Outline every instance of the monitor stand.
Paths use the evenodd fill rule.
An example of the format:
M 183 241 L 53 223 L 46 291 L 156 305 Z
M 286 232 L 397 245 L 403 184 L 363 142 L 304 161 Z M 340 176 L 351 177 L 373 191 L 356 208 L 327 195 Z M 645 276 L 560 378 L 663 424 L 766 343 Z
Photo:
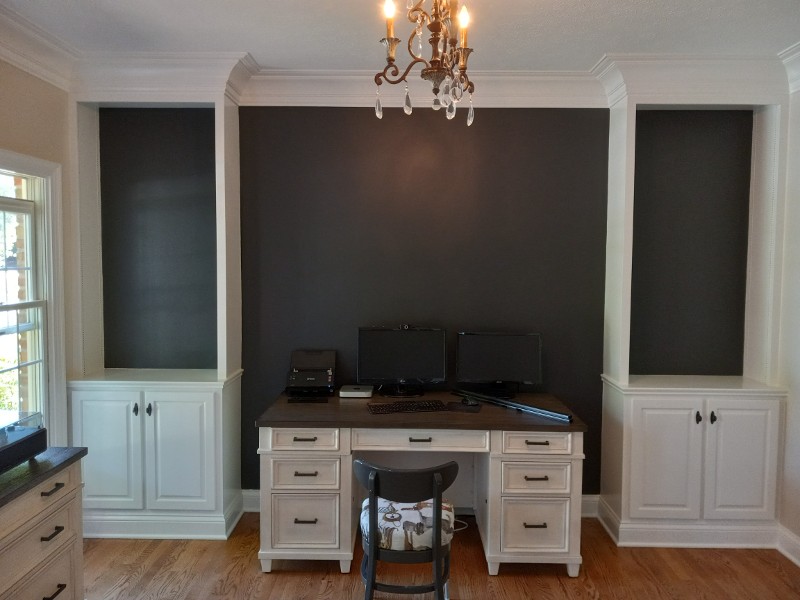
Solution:
M 400 383 L 393 384 L 385 384 L 381 386 L 378 391 L 379 395 L 390 397 L 407 398 L 423 396 L 424 394 L 423 386 L 419 385 Z

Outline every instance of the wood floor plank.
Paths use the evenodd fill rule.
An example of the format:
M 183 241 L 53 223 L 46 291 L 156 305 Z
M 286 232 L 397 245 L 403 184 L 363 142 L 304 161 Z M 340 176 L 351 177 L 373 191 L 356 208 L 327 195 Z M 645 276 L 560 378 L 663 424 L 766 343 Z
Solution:
M 454 536 L 450 592 L 451 600 L 711 600 L 798 600 L 800 596 L 800 568 L 776 551 L 757 549 L 618 548 L 595 518 L 582 520 L 582 553 L 584 562 L 578 578 L 568 578 L 564 565 L 502 564 L 498 575 L 489 577 L 474 519 L 466 519 L 470 527 Z M 273 573 L 261 573 L 257 554 L 259 543 L 258 513 L 246 513 L 228 541 L 86 539 L 84 545 L 86 599 L 91 600 L 362 600 L 364 591 L 359 572 L 362 553 L 358 544 L 350 574 L 340 574 L 338 561 L 273 561 Z M 423 582 L 430 579 L 430 568 L 424 565 L 380 565 L 379 576 L 393 583 Z M 431 595 L 377 594 L 375 600 L 430 600 Z

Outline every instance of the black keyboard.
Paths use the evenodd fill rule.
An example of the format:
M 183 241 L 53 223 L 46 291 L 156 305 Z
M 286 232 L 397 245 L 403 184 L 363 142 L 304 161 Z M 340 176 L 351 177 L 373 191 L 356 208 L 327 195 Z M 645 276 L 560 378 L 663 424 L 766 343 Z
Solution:
M 367 404 L 369 412 L 373 414 L 385 414 L 405 412 L 421 412 L 444 411 L 449 409 L 441 400 L 402 400 L 388 403 L 380 403 L 376 402 Z

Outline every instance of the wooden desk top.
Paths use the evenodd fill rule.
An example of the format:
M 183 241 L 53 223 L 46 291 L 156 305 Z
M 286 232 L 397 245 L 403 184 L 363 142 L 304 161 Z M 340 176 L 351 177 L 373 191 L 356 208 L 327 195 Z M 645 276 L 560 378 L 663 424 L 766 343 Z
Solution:
M 81 447 L 50 447 L 43 452 L 37 455 L 32 459 L 10 469 L 0 474 L 0 507 L 4 506 L 51 476 L 59 472 L 78 460 L 87 455 L 87 448 Z
M 422 428 L 481 430 L 555 431 L 585 432 L 588 428 L 573 412 L 554 396 L 547 394 L 518 394 L 513 401 L 557 412 L 565 412 L 573 416 L 572 423 L 564 423 L 512 409 L 481 403 L 479 412 L 466 412 L 460 398 L 448 392 L 426 391 L 424 396 L 411 399 L 428 400 L 438 399 L 450 407 L 453 402 L 455 410 L 430 412 L 378 414 L 371 414 L 367 407 L 367 402 L 390 402 L 398 399 L 375 396 L 371 398 L 341 398 L 337 396 L 326 397 L 326 403 L 291 402 L 289 397 L 282 394 L 256 421 L 256 427 L 328 427 L 412 429 Z

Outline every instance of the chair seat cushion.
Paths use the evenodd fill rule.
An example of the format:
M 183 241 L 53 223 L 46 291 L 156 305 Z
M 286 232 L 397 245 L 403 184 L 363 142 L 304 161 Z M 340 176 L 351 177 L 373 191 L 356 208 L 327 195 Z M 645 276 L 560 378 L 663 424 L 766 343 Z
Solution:
M 378 521 L 379 537 L 378 544 L 380 548 L 392 550 L 425 550 L 432 548 L 433 536 L 433 511 L 434 501 L 430 500 L 413 503 L 400 503 L 378 498 Z M 453 536 L 454 512 L 451 502 L 442 500 L 442 545 L 449 545 Z M 363 501 L 360 522 L 363 539 L 368 539 L 369 523 L 369 497 Z

